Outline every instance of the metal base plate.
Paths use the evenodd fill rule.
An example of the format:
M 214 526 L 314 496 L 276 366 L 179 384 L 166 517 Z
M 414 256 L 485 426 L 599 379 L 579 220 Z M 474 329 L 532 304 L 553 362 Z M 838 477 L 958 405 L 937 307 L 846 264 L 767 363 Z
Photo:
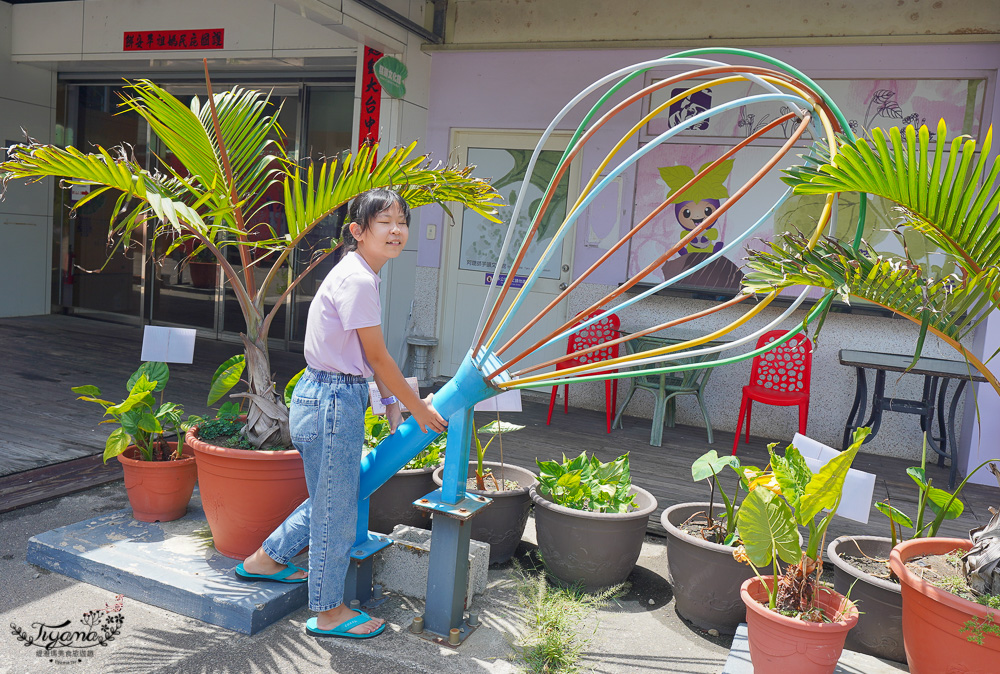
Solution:
M 472 494 L 468 494 L 457 504 L 446 503 L 443 499 L 440 487 L 424 497 L 413 502 L 413 505 L 419 509 L 461 520 L 467 520 L 474 516 L 478 511 L 492 503 L 492 499 Z
M 412 636 L 420 638 L 454 650 L 458 648 L 479 626 L 471 626 L 464 620 L 459 627 L 459 644 L 453 644 L 449 643 L 448 635 L 441 635 L 425 629 L 420 634 L 414 634 L 410 628 L 413 625 L 407 627 L 407 632 Z
M 368 540 L 363 542 L 359 546 L 356 542 L 350 553 L 350 558 L 357 560 L 364 560 L 392 544 L 393 540 L 387 536 L 369 531 L 368 534 Z

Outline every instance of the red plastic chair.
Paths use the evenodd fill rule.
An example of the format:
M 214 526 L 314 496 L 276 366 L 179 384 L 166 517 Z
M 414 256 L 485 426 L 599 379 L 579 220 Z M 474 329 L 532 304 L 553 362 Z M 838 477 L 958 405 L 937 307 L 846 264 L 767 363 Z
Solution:
M 736 454 L 744 417 L 746 421 L 746 442 L 750 437 L 750 422 L 753 402 L 779 406 L 799 406 L 799 432 L 805 436 L 808 416 L 812 347 L 811 341 L 804 335 L 800 333 L 767 352 L 753 358 L 749 385 L 743 387 L 740 414 L 735 436 L 732 454 Z M 757 349 L 786 335 L 786 331 L 777 330 L 767 332 L 758 339 Z
M 620 322 L 617 314 L 609 314 L 604 318 L 570 335 L 568 339 L 567 354 L 571 354 L 620 337 Z M 617 357 L 620 352 L 620 345 L 615 345 L 579 357 L 569 358 L 558 363 L 556 367 L 557 371 L 576 366 Z M 615 409 L 617 405 L 617 380 L 605 380 L 606 421 L 607 432 L 610 433 Z M 552 388 L 546 425 L 550 425 L 558 387 Z M 603 310 L 597 310 L 584 317 L 578 317 L 577 325 L 594 316 L 601 314 Z M 568 384 L 564 384 L 564 413 L 568 413 Z M 618 371 L 616 370 L 606 370 L 598 374 Z

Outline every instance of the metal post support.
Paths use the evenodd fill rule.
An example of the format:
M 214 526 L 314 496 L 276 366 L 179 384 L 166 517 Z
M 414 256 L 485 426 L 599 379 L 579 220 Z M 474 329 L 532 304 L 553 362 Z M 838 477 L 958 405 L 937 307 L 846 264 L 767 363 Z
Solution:
M 344 603 L 348 604 L 356 598 L 364 608 L 372 608 L 385 600 L 380 591 L 376 593 L 373 582 L 373 555 L 393 543 L 391 538 L 368 530 L 369 514 L 369 498 L 359 499 L 356 525 L 357 537 L 350 554 L 350 562 L 345 582 Z
M 463 621 L 468 579 L 468 558 L 471 534 L 471 525 L 465 521 L 446 516 L 440 517 L 433 523 L 424 619 L 425 630 L 447 637 L 451 628 L 458 628 Z M 465 481 L 468 474 L 469 452 L 474 430 L 473 406 L 454 414 L 449 420 L 449 430 L 444 471 L 442 476 L 441 501 L 456 505 L 465 495 Z M 459 484 L 459 467 L 461 467 L 461 484 Z

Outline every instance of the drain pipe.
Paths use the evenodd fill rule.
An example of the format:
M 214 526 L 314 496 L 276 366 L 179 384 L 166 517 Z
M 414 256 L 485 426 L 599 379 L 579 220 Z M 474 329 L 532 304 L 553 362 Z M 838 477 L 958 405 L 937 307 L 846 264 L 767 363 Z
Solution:
M 442 44 L 444 40 L 444 19 L 447 9 L 447 0 L 434 0 L 434 32 L 429 31 L 419 24 L 379 2 L 375 0 L 353 0 L 357 3 L 379 14 L 407 30 L 434 44 Z

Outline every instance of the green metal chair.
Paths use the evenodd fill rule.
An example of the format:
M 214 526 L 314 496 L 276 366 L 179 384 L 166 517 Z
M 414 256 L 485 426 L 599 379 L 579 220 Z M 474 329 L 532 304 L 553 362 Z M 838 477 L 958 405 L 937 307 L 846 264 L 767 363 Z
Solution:
M 642 390 L 652 393 L 655 399 L 650 444 L 657 447 L 661 446 L 664 424 L 672 428 L 675 424 L 676 408 L 675 398 L 682 395 L 695 395 L 699 404 L 705 421 L 709 445 L 713 443 L 713 433 L 708 411 L 703 398 L 703 392 L 713 368 L 700 368 L 672 374 L 659 374 L 641 375 L 627 378 L 633 384 L 614 420 L 613 427 L 622 427 L 621 417 L 636 391 Z M 624 343 L 627 353 L 633 354 L 658 348 L 685 341 L 679 338 L 670 338 L 645 336 L 633 339 Z M 623 369 L 634 371 L 674 364 L 688 364 L 710 361 L 718 358 L 718 352 L 689 357 L 663 363 Z

